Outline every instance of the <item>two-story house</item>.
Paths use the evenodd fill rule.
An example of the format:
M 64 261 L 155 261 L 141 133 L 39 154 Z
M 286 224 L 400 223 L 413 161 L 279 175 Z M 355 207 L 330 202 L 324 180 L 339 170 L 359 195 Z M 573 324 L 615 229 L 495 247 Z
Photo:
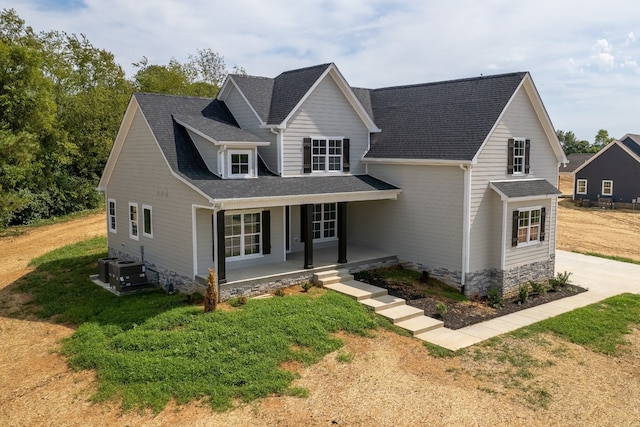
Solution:
M 201 281 L 210 267 L 216 269 L 223 295 L 255 291 L 259 282 L 277 283 L 283 277 L 309 278 L 308 272 L 328 266 L 317 255 L 331 253 L 331 264 L 351 265 L 352 258 L 365 252 L 391 255 L 416 268 L 427 270 L 472 296 L 495 286 L 508 295 L 524 282 L 549 278 L 554 272 L 558 165 L 566 159 L 530 75 L 524 72 L 418 85 L 375 89 L 352 88 L 333 63 L 285 72 L 274 78 L 229 75 L 216 99 L 137 93 L 132 97 L 99 186 L 106 194 L 109 255 L 140 260 L 159 272 L 159 282 L 186 289 Z

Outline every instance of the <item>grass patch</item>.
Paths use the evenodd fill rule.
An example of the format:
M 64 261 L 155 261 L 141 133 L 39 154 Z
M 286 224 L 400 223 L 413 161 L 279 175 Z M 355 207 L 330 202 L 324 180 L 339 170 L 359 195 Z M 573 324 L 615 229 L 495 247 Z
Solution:
M 621 346 L 629 344 L 623 337 L 631 332 L 631 325 L 640 325 L 640 295 L 634 294 L 622 294 L 588 306 L 580 308 L 526 327 L 513 333 L 516 337 L 525 337 L 542 332 L 551 332 L 572 342 L 586 347 L 594 351 L 610 355 L 617 355 Z
M 574 252 L 583 254 L 584 255 L 592 256 L 616 261 L 640 265 L 640 261 L 638 260 L 633 259 L 625 257 L 608 255 L 592 252 L 588 252 L 574 251 Z
M 97 238 L 59 249 L 33 261 L 36 270 L 21 280 L 18 289 L 31 295 L 33 300 L 28 307 L 31 314 L 56 321 L 80 325 L 74 334 L 63 342 L 62 350 L 71 366 L 77 369 L 92 369 L 96 371 L 98 386 L 94 401 L 120 400 L 124 409 L 149 408 L 159 412 L 172 397 L 179 403 L 202 399 L 208 401 L 213 409 L 221 411 L 231 408 L 235 399 L 247 402 L 271 395 L 307 396 L 308 390 L 290 386 L 297 374 L 281 368 L 286 362 L 315 363 L 325 355 L 340 348 L 344 343 L 332 335 L 341 330 L 366 337 L 377 324 L 373 313 L 352 299 L 333 292 L 318 296 L 304 294 L 278 298 L 250 300 L 236 310 L 205 313 L 201 307 L 185 306 L 185 295 L 167 295 L 160 290 L 118 297 L 92 284 L 87 277 L 97 270 L 97 259 L 106 255 L 104 238 Z
M 350 363 L 352 362 L 354 358 L 354 354 L 346 351 L 341 350 L 337 352 L 336 359 L 339 363 Z
M 427 349 L 429 353 L 432 357 L 441 358 L 450 358 L 462 355 L 464 353 L 464 349 L 462 349 L 455 351 L 450 350 L 445 348 L 425 341 L 422 345 Z

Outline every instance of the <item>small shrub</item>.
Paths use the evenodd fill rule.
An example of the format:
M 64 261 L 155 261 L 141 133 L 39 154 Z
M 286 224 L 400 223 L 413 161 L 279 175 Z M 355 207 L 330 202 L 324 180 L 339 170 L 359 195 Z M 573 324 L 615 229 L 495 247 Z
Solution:
M 436 304 L 436 310 L 439 316 L 442 317 L 448 312 L 448 307 L 444 302 L 440 301 Z
M 529 284 L 524 284 L 526 285 L 521 285 L 518 290 L 518 301 L 517 299 L 518 304 L 524 304 L 528 300 L 529 294 Z
M 554 291 L 559 289 L 561 287 L 565 286 L 570 283 L 569 282 L 569 277 L 570 277 L 572 273 L 565 271 L 561 273 L 559 271 L 554 278 L 550 279 L 549 283 L 551 287 Z
M 540 295 L 544 295 L 546 293 L 547 289 L 547 288 L 546 284 L 540 282 L 530 281 L 529 280 L 529 284 L 533 293 Z
M 313 283 L 309 282 L 306 282 L 301 285 L 303 293 L 304 292 L 306 292 L 313 287 Z
M 245 296 L 240 296 L 232 298 L 227 302 L 233 307 L 239 307 L 246 304 L 248 300 L 249 299 Z
M 285 294 L 283 289 L 281 288 L 274 290 L 274 295 L 278 297 L 283 297 Z
M 490 306 L 497 309 L 498 308 L 502 307 L 503 303 L 503 298 L 498 288 L 490 288 L 487 292 L 487 299 L 488 301 Z
M 214 269 L 209 268 L 209 272 L 207 280 L 207 289 L 206 294 L 204 300 L 204 312 L 211 312 L 216 310 L 218 302 L 217 277 Z

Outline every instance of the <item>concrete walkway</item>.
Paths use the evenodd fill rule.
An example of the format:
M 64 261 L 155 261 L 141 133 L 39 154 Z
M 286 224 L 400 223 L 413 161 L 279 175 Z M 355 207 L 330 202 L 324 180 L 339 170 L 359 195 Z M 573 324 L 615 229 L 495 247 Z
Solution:
M 571 272 L 570 283 L 589 289 L 586 292 L 520 311 L 456 330 L 441 327 L 414 335 L 418 338 L 453 351 L 467 347 L 485 340 L 590 304 L 598 302 L 612 296 L 624 293 L 640 293 L 640 265 L 620 262 L 558 250 L 556 254 L 556 272 Z

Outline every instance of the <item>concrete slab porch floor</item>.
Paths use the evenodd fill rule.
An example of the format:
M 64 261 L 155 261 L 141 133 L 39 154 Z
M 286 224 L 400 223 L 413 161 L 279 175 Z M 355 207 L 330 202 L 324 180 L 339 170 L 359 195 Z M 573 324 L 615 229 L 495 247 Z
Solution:
M 467 347 L 488 339 L 581 307 L 598 302 L 612 296 L 624 293 L 640 293 L 640 265 L 625 263 L 563 251 L 556 251 L 556 272 L 571 272 L 570 282 L 588 289 L 587 292 L 548 303 L 456 330 L 444 328 L 442 322 L 427 317 L 418 309 L 403 308 L 404 300 L 388 295 L 365 297 L 361 285 L 351 290 L 347 283 L 341 283 L 341 278 L 333 272 L 320 273 L 325 277 L 325 287 L 353 296 L 362 303 L 374 308 L 376 312 L 388 318 L 398 326 L 403 327 L 413 333 L 415 337 L 453 351 Z M 345 282 L 352 281 L 352 277 L 345 277 Z

